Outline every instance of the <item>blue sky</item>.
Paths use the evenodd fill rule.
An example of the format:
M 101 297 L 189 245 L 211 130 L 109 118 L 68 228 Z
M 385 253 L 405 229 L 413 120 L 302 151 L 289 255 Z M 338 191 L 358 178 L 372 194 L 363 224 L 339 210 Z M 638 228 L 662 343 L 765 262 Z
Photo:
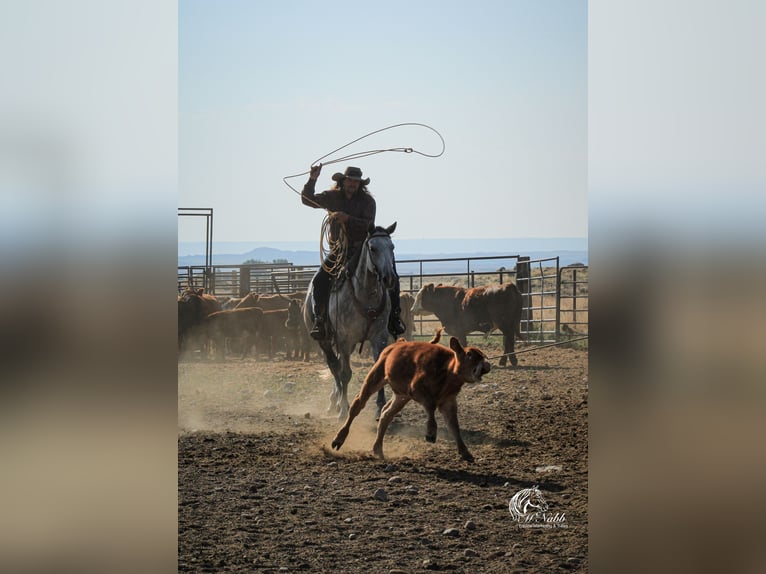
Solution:
M 284 1 L 179 1 L 179 207 L 212 207 L 215 212 L 215 241 L 265 241 L 318 240 L 323 212 L 302 206 L 299 197 L 283 183 L 282 177 L 306 171 L 313 160 L 367 133 L 394 124 L 413 121 L 431 126 L 444 136 L 447 151 L 437 159 L 391 152 L 352 161 L 371 178 L 370 189 L 378 202 L 378 223 L 385 225 L 398 220 L 397 236 L 406 239 L 541 237 L 586 237 L 587 229 L 587 3 L 583 1 L 394 1 L 383 3 Z M 442 149 L 438 137 L 424 128 L 393 129 L 362 141 L 327 159 L 365 150 L 403 146 L 434 154 Z M 198 240 L 204 236 L 200 221 L 180 220 L 179 241 Z M 325 166 L 318 187 L 329 188 L 333 171 L 342 171 L 346 162 Z M 288 180 L 299 190 L 306 177 Z

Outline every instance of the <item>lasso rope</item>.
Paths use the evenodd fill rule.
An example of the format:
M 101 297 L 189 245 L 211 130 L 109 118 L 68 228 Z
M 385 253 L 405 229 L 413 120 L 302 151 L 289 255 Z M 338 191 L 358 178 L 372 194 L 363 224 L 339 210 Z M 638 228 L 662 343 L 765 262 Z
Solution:
M 315 164 L 328 165 L 386 152 L 392 152 L 415 153 L 426 157 L 435 158 L 440 157 L 445 152 L 446 146 L 443 138 L 439 132 L 426 124 L 411 122 L 406 122 L 392 125 L 370 132 L 318 158 L 311 163 L 312 168 Z M 400 147 L 362 151 L 324 162 L 322 160 L 351 145 L 378 133 L 403 126 L 416 126 L 423 127 L 432 131 L 438 136 L 442 144 L 442 150 L 437 154 L 430 154 L 416 150 L 411 147 Z M 323 221 L 320 236 L 320 255 L 323 269 L 332 275 L 336 275 L 343 264 L 348 247 L 344 224 L 338 222 L 339 237 L 334 240 L 330 239 L 329 232 L 333 214 L 328 214 Z M 300 191 L 291 186 L 286 180 L 293 178 L 304 176 L 310 173 L 310 170 L 297 174 L 284 176 L 283 181 L 295 194 L 302 195 Z M 335 263 L 331 269 L 325 264 L 328 254 L 334 254 Z M 318 208 L 322 207 L 308 198 L 302 198 Z
M 333 213 L 328 213 L 323 220 L 320 235 L 320 256 L 323 269 L 329 274 L 334 277 L 338 275 L 344 263 L 348 247 L 347 237 L 344 225 L 339 222 L 338 229 L 338 237 L 334 240 L 330 238 L 330 228 L 333 217 Z M 333 263 L 332 267 L 326 264 L 330 254 L 333 254 Z M 327 244 L 327 248 L 325 248 L 325 240 Z
M 532 351 L 539 349 L 556 346 L 567 344 L 576 341 L 588 339 L 587 335 L 580 337 L 571 339 L 564 341 L 536 346 L 525 349 L 511 353 L 507 353 L 490 357 L 487 357 L 487 360 L 492 360 L 507 356 L 519 354 Z

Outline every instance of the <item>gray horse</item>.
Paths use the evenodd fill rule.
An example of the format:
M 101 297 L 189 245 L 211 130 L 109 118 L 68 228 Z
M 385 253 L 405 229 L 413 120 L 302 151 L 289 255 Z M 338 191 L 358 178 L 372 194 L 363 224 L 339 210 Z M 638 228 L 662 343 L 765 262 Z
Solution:
M 387 325 L 391 306 L 389 291 L 394 285 L 396 278 L 394 267 L 394 247 L 390 236 L 396 228 L 396 222 L 387 228 L 371 226 L 360 253 L 353 275 L 341 281 L 336 279 L 330 294 L 327 313 L 329 340 L 319 342 L 334 378 L 334 383 L 328 410 L 337 409 L 341 421 L 345 420 L 349 406 L 347 391 L 352 374 L 350 363 L 350 357 L 356 345 L 370 340 L 375 361 L 388 343 Z M 304 310 L 304 320 L 309 330 L 313 324 L 312 309 L 313 281 L 307 294 Z M 381 388 L 377 398 L 378 414 L 385 403 L 385 395 Z

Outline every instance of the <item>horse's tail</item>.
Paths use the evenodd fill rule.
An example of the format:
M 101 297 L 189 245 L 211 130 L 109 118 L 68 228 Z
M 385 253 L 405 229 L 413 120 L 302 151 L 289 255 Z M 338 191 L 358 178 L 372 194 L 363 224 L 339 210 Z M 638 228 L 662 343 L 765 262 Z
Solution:
M 428 342 L 431 344 L 438 344 L 441 338 L 442 330 L 443 332 L 443 327 L 438 328 L 435 333 L 433 338 Z

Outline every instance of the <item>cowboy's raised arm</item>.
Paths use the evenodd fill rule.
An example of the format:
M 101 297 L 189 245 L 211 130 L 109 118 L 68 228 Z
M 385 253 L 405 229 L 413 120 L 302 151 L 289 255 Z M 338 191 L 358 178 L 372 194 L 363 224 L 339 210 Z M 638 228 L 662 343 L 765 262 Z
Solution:
M 303 204 L 315 208 L 321 208 L 315 196 L 315 185 L 322 168 L 322 164 L 321 163 L 315 166 L 311 166 L 309 178 L 302 190 L 301 196 Z

